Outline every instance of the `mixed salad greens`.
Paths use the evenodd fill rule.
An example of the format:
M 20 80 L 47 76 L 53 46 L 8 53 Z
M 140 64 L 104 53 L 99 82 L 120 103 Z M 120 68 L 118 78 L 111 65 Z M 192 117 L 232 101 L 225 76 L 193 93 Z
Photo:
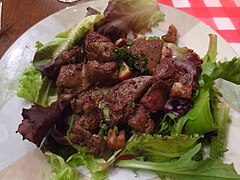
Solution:
M 54 174 L 51 179 L 69 179 L 73 180 L 81 177 L 77 169 L 78 166 L 84 165 L 89 169 L 92 174 L 92 179 L 106 179 L 108 170 L 111 166 L 131 169 L 135 170 L 139 169 L 152 171 L 162 178 L 169 177 L 177 179 L 240 179 L 240 175 L 237 174 L 232 164 L 224 164 L 222 158 L 227 150 L 225 147 L 226 136 L 229 122 L 229 107 L 222 101 L 221 94 L 215 85 L 214 81 L 220 78 L 232 82 L 236 84 L 240 84 L 240 58 L 234 58 L 230 61 L 216 62 L 217 50 L 217 35 L 209 35 L 210 41 L 208 51 L 202 59 L 202 71 L 198 81 L 199 85 L 193 98 L 193 106 L 185 115 L 177 116 L 172 113 L 167 113 L 162 120 L 158 123 L 159 128 L 153 135 L 145 133 L 139 134 L 133 133 L 126 143 L 124 148 L 116 151 L 107 158 L 98 158 L 93 155 L 88 153 L 85 146 L 63 147 L 58 150 L 58 155 L 51 152 L 46 152 L 45 155 L 51 167 Z M 158 8 L 157 3 L 153 0 L 111 0 L 103 15 L 99 14 L 90 15 L 85 18 L 74 28 L 61 33 L 49 42 L 45 44 L 38 42 L 36 44 L 37 51 L 34 57 L 32 66 L 25 70 L 19 82 L 17 95 L 28 100 L 33 103 L 37 113 L 31 114 L 24 110 L 22 114 L 27 114 L 30 120 L 34 115 L 36 121 L 30 123 L 25 119 L 19 127 L 22 126 L 18 131 L 27 139 L 40 146 L 41 142 L 48 132 L 49 128 L 45 128 L 53 125 L 53 122 L 61 116 L 60 111 L 64 106 L 64 102 L 60 104 L 55 103 L 54 109 L 49 108 L 53 102 L 57 102 L 58 96 L 56 91 L 55 82 L 48 77 L 54 77 L 62 65 L 62 63 L 59 57 L 62 51 L 70 49 L 85 36 L 86 32 L 97 28 L 98 32 L 111 38 L 113 42 L 119 38 L 127 36 L 129 32 L 140 33 L 144 33 L 163 19 L 164 15 Z M 184 55 L 185 49 L 175 45 L 174 50 L 177 55 Z M 108 133 L 109 128 L 103 126 L 100 131 L 104 134 Z M 70 117 L 68 122 L 70 129 L 75 117 Z M 205 152 L 205 148 L 209 148 L 209 152 Z M 44 108 L 38 109 L 39 105 Z M 68 132 L 65 137 L 68 139 Z

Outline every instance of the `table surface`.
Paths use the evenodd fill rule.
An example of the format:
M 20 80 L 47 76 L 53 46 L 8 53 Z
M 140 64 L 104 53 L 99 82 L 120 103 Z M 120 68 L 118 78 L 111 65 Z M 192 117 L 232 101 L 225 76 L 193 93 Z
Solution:
M 226 39 L 240 56 L 240 0 L 158 0 L 158 2 L 174 7 L 192 15 L 198 18 L 204 22 L 215 30 Z M 19 37 L 27 30 L 32 26 L 41 20 L 50 15 L 60 10 L 65 8 L 76 4 L 77 3 L 70 4 L 62 3 L 55 0 L 1 0 L 3 3 L 3 16 L 2 29 L 0 32 L 0 59 L 8 48 L 13 44 L 15 40 Z
M 191 15 L 197 18 L 209 26 L 221 35 L 232 47 L 238 54 L 240 57 L 240 0 L 158 0 L 158 2 L 174 7 Z
M 46 17 L 69 6 L 77 4 L 76 3 L 71 4 L 58 2 L 57 0 L 2 0 L 3 6 L 3 10 L 2 29 L 0 32 L 0 59 L 7 50 L 15 41 L 18 37 L 19 37 L 27 30 L 35 24 Z

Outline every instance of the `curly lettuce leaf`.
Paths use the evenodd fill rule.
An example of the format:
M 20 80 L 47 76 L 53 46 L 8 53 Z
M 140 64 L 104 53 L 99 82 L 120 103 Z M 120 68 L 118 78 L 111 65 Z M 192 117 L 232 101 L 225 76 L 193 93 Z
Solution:
M 216 63 L 217 51 L 217 35 L 213 34 L 209 34 L 209 42 L 208 49 L 207 53 L 203 59 L 204 59 L 204 62 L 207 62 Z
M 18 96 L 25 99 L 29 100 L 31 102 L 35 102 L 35 101 L 42 86 L 43 82 L 43 77 L 42 73 L 38 70 L 37 71 L 34 67 L 30 67 L 26 69 L 20 79 L 19 82 L 17 90 L 17 96 Z
M 236 84 L 240 84 L 240 58 L 234 57 L 232 60 L 228 61 L 220 62 L 216 62 L 217 50 L 217 36 L 212 34 L 209 34 L 210 41 L 209 42 L 208 52 L 207 53 L 203 59 L 202 70 L 202 79 L 204 83 L 205 87 L 206 86 L 210 84 L 215 80 L 220 78 L 231 82 Z
M 192 148 L 201 137 L 197 135 L 193 136 L 183 135 L 164 136 L 158 135 L 143 134 L 139 135 L 134 135 L 131 139 L 127 144 L 124 150 L 124 153 L 128 154 L 132 154 L 136 157 L 142 157 L 147 160 L 154 162 L 158 162 L 169 161 L 174 158 L 179 157 L 187 151 Z
M 33 61 L 33 64 L 35 68 L 43 72 L 43 74 L 52 79 L 56 78 L 60 69 L 61 65 L 65 62 L 62 62 L 60 56 L 62 51 L 67 50 L 68 50 L 74 46 L 78 41 L 84 37 L 86 32 L 89 30 L 93 30 L 93 28 L 94 24 L 100 20 L 103 16 L 99 14 L 95 15 L 91 15 L 84 18 L 75 28 L 71 29 L 68 30 L 59 34 L 53 39 L 49 42 L 39 48 L 35 54 Z
M 96 180 L 100 180 L 107 179 L 106 169 L 115 162 L 121 150 L 117 150 L 119 151 L 115 151 L 111 157 L 106 161 L 104 159 L 100 159 L 96 158 L 91 154 L 85 153 L 78 153 L 74 154 L 67 159 L 66 162 L 68 164 L 72 166 L 77 167 L 81 165 L 85 165 L 90 171 L 92 174 L 92 179 Z
M 100 159 L 94 158 L 95 157 L 91 154 L 84 154 L 86 155 L 82 155 L 81 158 L 83 163 L 90 171 L 92 175 L 92 179 L 95 180 L 102 180 L 106 179 L 107 175 L 105 171 L 104 171 L 107 166 L 106 161 L 104 159 Z
M 115 164 L 116 167 L 120 167 L 134 169 L 150 170 L 156 173 L 160 176 L 167 176 L 175 178 L 179 180 L 193 179 L 200 180 L 210 179 L 219 180 L 240 179 L 240 176 L 236 172 L 232 164 L 225 164 L 220 160 L 216 160 L 208 159 L 201 161 L 196 161 L 192 160 L 195 155 L 199 152 L 201 148 L 201 144 L 197 144 L 196 146 L 189 150 L 181 156 L 178 160 L 169 162 L 163 162 L 161 163 L 145 161 L 133 160 L 121 160 Z
M 52 172 L 55 174 L 51 177 L 49 178 L 52 180 L 61 180 L 65 179 L 72 180 L 78 180 L 80 179 L 80 175 L 76 168 L 73 166 L 66 163 L 63 158 L 55 154 L 48 152 L 47 153 L 46 151 L 45 156 L 48 162 L 52 169 Z M 78 163 L 78 165 L 82 165 L 80 164 Z
M 129 32 L 139 33 L 143 33 L 151 29 L 151 27 L 155 26 L 163 19 L 164 15 L 160 10 L 156 0 L 111 0 L 108 5 L 104 12 L 104 18 L 94 26 L 95 31 L 108 37 L 113 41 L 115 41 L 120 38 L 126 38 Z
M 228 126 L 229 120 L 230 122 L 229 115 L 229 108 L 226 104 L 222 103 L 219 102 L 214 110 L 213 116 L 216 121 L 216 125 L 217 131 L 216 130 L 217 135 L 212 137 L 211 139 L 210 146 L 210 157 L 214 159 L 225 156 L 224 155 L 224 153 L 228 150 L 225 148 L 225 144 Z
M 54 176 L 51 178 L 56 180 L 65 179 L 80 179 L 80 174 L 77 170 L 77 169 L 80 165 L 84 165 L 89 169 L 92 174 L 92 178 L 90 179 L 97 180 L 102 180 L 106 179 L 107 176 L 105 170 L 106 161 L 102 159 L 98 159 L 94 158 L 94 156 L 90 154 L 81 154 L 77 153 L 70 156 L 66 161 L 61 157 L 55 154 L 46 151 L 45 156 L 52 169 L 52 172 L 54 172 Z
M 218 62 L 214 64 L 214 68 L 210 71 L 207 73 L 203 74 L 203 79 L 205 84 L 207 84 L 212 82 L 215 80 L 220 78 L 231 82 L 236 84 L 240 85 L 240 58 L 235 57 L 232 60 L 223 62 Z M 208 63 L 208 66 L 213 66 L 213 64 Z M 206 66 L 207 66 L 207 64 L 203 65 Z

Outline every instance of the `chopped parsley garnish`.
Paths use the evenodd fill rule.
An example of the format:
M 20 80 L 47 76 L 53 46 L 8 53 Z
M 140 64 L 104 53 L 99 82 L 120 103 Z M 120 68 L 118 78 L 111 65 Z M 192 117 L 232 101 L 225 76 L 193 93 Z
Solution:
M 141 73 L 143 74 L 148 73 L 148 68 L 146 67 L 144 67 L 140 69 Z
M 133 45 L 134 41 L 131 39 L 127 39 L 127 45 L 129 46 Z
M 145 66 L 148 64 L 148 60 L 146 59 L 145 59 L 141 61 L 141 64 L 140 69 L 141 73 L 147 73 L 148 72 L 148 68 Z
M 99 133 L 102 134 L 105 140 L 107 139 L 107 136 L 109 128 L 106 124 L 103 124 L 100 128 L 100 129 Z
M 122 71 L 126 70 L 126 66 L 122 63 L 120 67 L 120 71 Z
M 133 104 L 133 100 L 131 100 L 133 99 L 129 100 L 129 105 L 132 106 Z
M 129 67 L 134 68 L 134 64 L 137 59 L 137 56 L 136 56 L 126 49 L 122 48 L 123 49 L 112 48 L 112 51 L 117 55 L 116 60 L 119 66 L 121 66 L 122 62 L 124 61 Z
M 35 46 L 35 48 L 40 49 L 42 46 L 43 48 L 43 43 L 39 42 L 41 41 L 36 41 Z
M 105 106 L 103 109 L 103 114 L 105 122 L 106 121 L 110 121 L 110 117 L 109 113 L 110 111 L 109 107 Z
M 146 39 L 148 40 L 157 40 L 161 39 L 157 36 L 151 36 Z
M 148 64 L 148 60 L 146 59 L 145 59 L 141 61 L 141 66 L 146 66 Z
M 116 48 L 112 48 L 112 51 L 117 55 L 116 59 L 115 59 L 118 64 L 119 68 L 120 66 L 120 71 L 126 70 L 124 69 L 126 68 L 123 64 L 124 61 L 128 67 L 132 68 L 134 76 L 138 76 L 142 74 L 147 74 L 148 72 L 148 70 L 146 66 L 148 64 L 148 60 L 146 59 L 142 60 L 138 66 L 139 67 L 135 67 L 135 63 L 139 58 L 126 49 L 122 48 L 120 49 Z

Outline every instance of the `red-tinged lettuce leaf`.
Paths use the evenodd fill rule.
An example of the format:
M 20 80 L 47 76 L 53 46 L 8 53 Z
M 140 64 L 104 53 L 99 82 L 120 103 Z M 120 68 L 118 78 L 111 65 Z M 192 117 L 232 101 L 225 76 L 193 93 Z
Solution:
M 163 19 L 164 15 L 159 9 L 158 5 L 156 0 L 110 0 L 108 5 L 104 12 L 104 18 L 94 26 L 95 31 L 110 38 L 113 42 L 120 38 L 125 38 L 129 32 L 139 33 L 143 33 L 150 30 L 152 27 L 157 25 L 159 21 Z
M 39 147 L 43 139 L 48 133 L 48 132 L 53 126 L 56 121 L 61 120 L 64 116 L 64 112 L 65 114 L 71 98 L 70 94 L 69 96 L 62 97 L 55 102 L 50 105 L 52 106 L 47 107 L 43 107 L 39 105 L 35 104 L 29 109 L 23 109 L 22 114 L 23 118 L 22 122 L 19 126 L 17 132 L 19 132 L 23 137 L 23 139 L 26 139 L 35 144 Z

